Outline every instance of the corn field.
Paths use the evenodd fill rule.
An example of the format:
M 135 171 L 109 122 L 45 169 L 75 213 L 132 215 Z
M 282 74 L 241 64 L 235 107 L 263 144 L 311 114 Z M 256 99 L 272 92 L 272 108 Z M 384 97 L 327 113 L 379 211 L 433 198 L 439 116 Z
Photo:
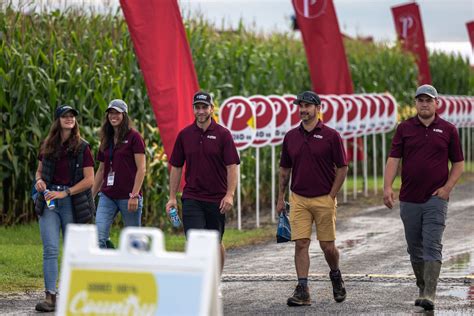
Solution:
M 80 111 L 79 121 L 82 136 L 91 144 L 93 152 L 97 153 L 99 137 L 98 132 L 108 101 L 115 98 L 122 98 L 129 104 L 130 112 L 136 127 L 145 138 L 147 149 L 147 173 L 144 184 L 144 225 L 169 229 L 168 221 L 163 214 L 168 194 L 167 158 L 164 152 L 144 83 L 133 49 L 126 24 L 120 13 L 103 15 L 72 10 L 24 14 L 7 7 L 0 10 L 0 109 L 1 165 L 0 224 L 7 225 L 27 222 L 34 219 L 33 205 L 30 195 L 40 141 L 45 137 L 53 118 L 54 109 L 61 104 L 70 104 Z M 261 35 L 241 26 L 235 30 L 220 30 L 199 18 L 184 21 L 201 87 L 214 93 L 217 104 L 232 95 L 273 94 L 297 93 L 311 88 L 304 49 L 301 41 L 288 34 Z M 391 92 L 402 106 L 402 117 L 409 114 L 413 91 L 416 86 L 417 72 L 413 57 L 402 53 L 399 48 L 348 40 L 345 44 L 356 92 Z M 474 90 L 474 74 L 467 61 L 460 58 L 437 53 L 431 56 L 431 70 L 435 86 L 444 94 L 472 94 Z M 253 208 L 253 199 L 244 199 L 255 194 L 255 149 L 242 151 L 242 190 L 244 211 Z M 270 207 L 270 163 L 265 163 L 261 169 L 261 206 Z M 261 152 L 262 160 L 270 161 L 270 148 L 263 148 Z

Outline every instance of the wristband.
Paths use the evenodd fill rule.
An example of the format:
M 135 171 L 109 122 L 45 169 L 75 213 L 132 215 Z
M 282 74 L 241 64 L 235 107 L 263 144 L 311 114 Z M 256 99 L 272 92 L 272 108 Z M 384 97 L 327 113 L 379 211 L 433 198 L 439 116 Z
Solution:
M 129 193 L 129 197 L 135 199 L 135 198 L 139 198 L 140 196 L 140 194 L 138 193 L 132 194 L 134 193 Z
M 71 196 L 71 192 L 69 188 L 64 191 L 67 193 L 67 196 Z

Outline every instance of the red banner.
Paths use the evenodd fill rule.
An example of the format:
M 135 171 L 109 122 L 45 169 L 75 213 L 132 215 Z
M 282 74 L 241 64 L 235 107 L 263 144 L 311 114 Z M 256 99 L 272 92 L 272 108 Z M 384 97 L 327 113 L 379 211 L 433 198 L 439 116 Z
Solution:
M 190 50 L 178 5 L 176 0 L 162 0 L 158 1 L 150 0 L 120 0 L 121 5 L 131 36 L 140 67 L 143 74 L 149 98 L 151 102 L 166 154 L 170 157 L 178 132 L 186 126 L 192 123 L 194 119 L 192 103 L 193 95 L 199 88 Z
M 472 49 L 474 50 L 474 21 L 469 21 L 471 22 L 467 22 L 466 25 L 468 32 L 469 37 L 471 44 Z
M 307 57 L 313 89 L 317 94 L 349 94 L 353 93 L 353 86 L 346 56 L 334 6 L 332 0 L 292 0 L 296 15 L 298 25 L 302 35 Z
M 418 4 L 413 3 L 403 5 L 394 7 L 391 8 L 394 19 L 396 31 L 399 39 L 401 42 L 404 49 L 413 53 L 416 58 L 419 71 L 419 76 L 418 78 L 419 84 L 431 84 L 431 78 L 428 60 L 428 54 L 426 48 L 422 22 Z

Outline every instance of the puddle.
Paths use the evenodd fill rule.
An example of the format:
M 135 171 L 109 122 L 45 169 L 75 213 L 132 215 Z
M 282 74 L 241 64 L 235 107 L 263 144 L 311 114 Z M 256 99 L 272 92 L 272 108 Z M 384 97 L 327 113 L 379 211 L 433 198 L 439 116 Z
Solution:
M 449 276 L 461 276 L 474 275 L 474 252 L 466 252 L 452 257 L 448 259 L 443 262 L 442 274 Z
M 338 246 L 339 249 L 349 249 L 353 248 L 358 245 L 366 243 L 368 239 L 385 233 L 382 232 L 370 232 L 364 235 L 360 235 L 355 238 L 342 241 Z
M 440 294 L 443 295 L 455 297 L 463 299 L 463 300 L 474 301 L 474 285 L 469 286 L 471 287 L 458 287 L 443 291 L 440 291 Z

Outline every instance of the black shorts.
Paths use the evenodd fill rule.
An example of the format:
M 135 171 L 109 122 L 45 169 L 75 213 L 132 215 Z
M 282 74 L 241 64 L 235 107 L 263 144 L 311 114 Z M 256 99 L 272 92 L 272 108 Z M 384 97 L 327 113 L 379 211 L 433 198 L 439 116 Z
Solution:
M 225 214 L 221 214 L 219 209 L 220 203 L 200 201 L 192 199 L 182 199 L 183 217 L 183 224 L 186 236 L 189 229 L 200 229 L 217 230 L 220 235 L 220 239 L 221 241 L 225 230 Z

